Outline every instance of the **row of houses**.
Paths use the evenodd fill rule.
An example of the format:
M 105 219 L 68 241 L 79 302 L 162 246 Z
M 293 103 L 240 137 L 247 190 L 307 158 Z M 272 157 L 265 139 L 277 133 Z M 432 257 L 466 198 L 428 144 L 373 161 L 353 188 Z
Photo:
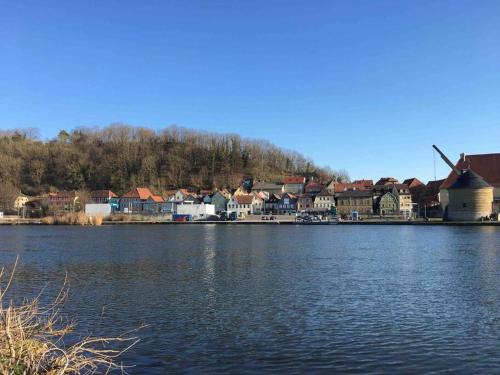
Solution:
M 181 189 L 164 192 L 163 195 L 154 194 L 148 187 L 137 187 L 120 196 L 109 190 L 97 190 L 91 192 L 85 203 L 109 205 L 109 212 L 148 214 L 178 213 L 178 206 L 195 205 L 213 205 L 215 215 L 225 211 L 235 211 L 239 218 L 254 214 L 270 213 L 275 214 L 291 214 L 298 211 L 326 214 L 350 215 L 355 212 L 361 215 L 399 216 L 408 216 L 418 212 L 420 216 L 441 216 L 447 205 L 447 190 L 454 181 L 455 175 L 451 173 L 446 179 L 431 181 L 425 184 L 416 178 L 405 179 L 402 183 L 392 177 L 383 177 L 374 183 L 373 180 L 359 180 L 343 183 L 331 180 L 325 184 L 318 181 L 300 176 L 291 176 L 278 183 L 258 180 L 241 186 L 233 190 L 199 190 Z M 457 164 L 457 168 L 469 168 L 482 176 L 486 182 L 494 186 L 494 212 L 500 211 L 500 154 L 462 155 Z M 83 208 L 83 199 L 74 191 L 64 191 L 33 198 L 20 195 L 16 200 L 16 207 L 24 207 L 35 212 L 45 205 L 61 211 L 77 211 Z
M 213 205 L 215 214 L 219 214 L 224 211 L 235 212 L 238 218 L 243 218 L 249 215 L 258 215 L 266 213 L 275 214 L 292 214 L 299 211 L 321 214 L 331 214 L 350 215 L 354 212 L 367 215 L 377 213 L 381 215 L 411 215 L 413 204 L 409 187 L 392 178 L 382 179 L 374 185 L 372 180 L 360 180 L 349 183 L 339 183 L 332 181 L 325 185 L 313 180 L 306 183 L 305 177 L 289 177 L 282 184 L 258 181 L 249 188 L 242 186 L 232 192 L 225 190 L 210 191 L 206 190 L 195 192 L 184 189 L 168 192 L 165 197 L 155 195 L 147 188 L 142 187 L 136 188 L 119 197 L 111 191 L 107 190 L 92 191 L 91 196 L 94 203 L 108 203 L 114 212 L 149 214 L 177 213 L 182 205 L 185 213 L 185 205 Z
M 120 196 L 110 190 L 93 190 L 85 201 L 88 210 L 97 210 L 102 213 L 129 213 L 155 215 L 156 214 L 177 213 L 179 205 L 213 205 L 215 215 L 228 210 L 236 213 L 239 218 L 266 213 L 279 214 L 290 214 L 300 211 L 323 214 L 327 213 L 345 215 L 349 215 L 355 212 L 367 215 L 377 213 L 384 215 L 410 215 L 413 207 L 411 194 L 408 185 L 399 183 L 395 178 L 384 178 L 373 184 L 373 180 L 358 180 L 351 183 L 340 183 L 333 181 L 325 184 L 312 180 L 308 181 L 303 177 L 288 177 L 281 183 L 272 183 L 258 180 L 249 187 L 242 186 L 231 192 L 227 190 L 201 190 L 197 192 L 184 189 L 166 192 L 163 196 L 155 194 L 148 188 L 144 187 L 135 188 Z M 76 191 L 62 191 L 33 199 L 23 202 L 31 212 L 35 212 L 45 206 L 55 211 L 77 211 L 82 209 L 83 200 Z M 99 205 L 109 207 L 103 211 Z

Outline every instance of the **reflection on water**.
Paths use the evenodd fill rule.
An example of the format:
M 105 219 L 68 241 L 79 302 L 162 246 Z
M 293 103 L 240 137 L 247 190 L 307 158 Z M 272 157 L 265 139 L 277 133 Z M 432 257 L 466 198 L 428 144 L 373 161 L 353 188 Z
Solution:
M 71 282 L 70 299 L 65 311 L 77 319 L 82 334 L 99 329 L 101 334 L 117 334 L 144 323 L 150 324 L 141 334 L 142 342 L 123 359 L 138 366 L 130 373 L 202 372 L 206 373 L 235 372 L 362 372 L 428 372 L 448 369 L 453 372 L 497 372 L 500 365 L 500 228 L 485 227 L 346 226 L 221 226 L 216 225 L 79 227 L 0 227 L 0 261 L 3 266 L 13 262 L 17 254 L 21 254 L 21 264 L 13 291 L 15 297 L 34 295 L 46 284 L 48 296 L 59 287 L 67 269 Z

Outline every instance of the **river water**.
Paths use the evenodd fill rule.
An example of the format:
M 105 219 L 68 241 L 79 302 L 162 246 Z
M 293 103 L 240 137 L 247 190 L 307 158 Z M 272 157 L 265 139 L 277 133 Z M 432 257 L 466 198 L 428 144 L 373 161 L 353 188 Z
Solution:
M 500 373 L 500 227 L 402 226 L 152 225 L 96 227 L 28 226 L 0 227 L 0 261 L 3 266 L 11 264 L 19 253 L 20 263 L 12 292 L 15 298 L 35 296 L 44 286 L 44 296 L 50 297 L 60 286 L 67 270 L 70 281 L 70 297 L 64 311 L 76 320 L 79 334 L 116 335 L 145 323 L 149 325 L 138 333 L 142 341 L 123 357 L 124 364 L 137 366 L 128 370 L 131 374 L 198 373 L 406 373 L 442 371 L 477 373 Z

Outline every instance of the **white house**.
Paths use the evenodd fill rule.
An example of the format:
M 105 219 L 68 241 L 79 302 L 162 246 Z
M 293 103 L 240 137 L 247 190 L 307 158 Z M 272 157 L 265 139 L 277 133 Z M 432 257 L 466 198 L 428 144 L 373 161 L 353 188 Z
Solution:
M 328 211 L 333 207 L 335 206 L 335 202 L 334 195 L 333 193 L 326 189 L 325 189 L 316 196 L 314 200 L 314 210 L 317 211 Z
M 191 215 L 193 220 L 203 220 L 212 215 L 215 215 L 215 206 L 211 204 L 206 204 L 203 203 L 199 204 L 181 204 L 177 205 L 177 214 Z

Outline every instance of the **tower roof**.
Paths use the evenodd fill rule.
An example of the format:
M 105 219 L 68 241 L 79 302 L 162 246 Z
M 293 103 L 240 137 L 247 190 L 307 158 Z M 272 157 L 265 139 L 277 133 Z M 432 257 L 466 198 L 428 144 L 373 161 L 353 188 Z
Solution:
M 461 175 L 457 177 L 456 181 L 451 185 L 449 189 L 472 189 L 487 188 L 492 186 L 486 182 L 481 176 L 474 172 L 470 170 L 464 170 Z

